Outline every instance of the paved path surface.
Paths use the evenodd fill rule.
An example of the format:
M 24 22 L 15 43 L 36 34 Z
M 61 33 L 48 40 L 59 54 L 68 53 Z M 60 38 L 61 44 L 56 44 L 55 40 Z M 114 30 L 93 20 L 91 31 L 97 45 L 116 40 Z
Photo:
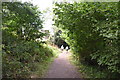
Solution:
M 70 64 L 68 57 L 70 56 L 70 53 L 69 53 L 65 51 L 64 51 L 60 54 L 59 54 L 58 58 L 56 58 L 52 64 L 50 66 L 48 71 L 45 76 L 45 78 L 80 78 L 80 74 L 78 73 L 76 67 L 74 65 Z M 80 80 L 82 80 L 81 78 Z

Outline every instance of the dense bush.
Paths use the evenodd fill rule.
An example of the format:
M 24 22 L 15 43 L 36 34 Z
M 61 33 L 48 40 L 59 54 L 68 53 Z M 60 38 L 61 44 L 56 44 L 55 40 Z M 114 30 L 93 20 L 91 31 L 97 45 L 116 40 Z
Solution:
M 53 56 L 52 50 L 48 48 L 45 46 L 41 46 L 40 43 L 34 42 L 20 42 L 16 43 L 16 45 L 11 44 L 11 45 L 3 47 L 3 77 L 6 77 L 4 78 L 9 77 L 13 78 L 24 77 L 29 77 L 32 72 L 35 71 L 36 71 L 36 65 L 34 65 L 34 63 L 43 62 L 43 61 L 48 59 L 48 58 Z
M 40 32 L 39 30 L 42 29 L 42 22 L 43 22 L 41 18 L 41 12 L 39 11 L 38 10 L 37 6 L 33 6 L 31 3 L 11 2 L 3 2 L 2 4 L 3 8 L 2 10 L 3 16 L 2 39 L 2 43 L 3 67 L 3 78 L 9 78 L 7 77 L 14 78 L 22 78 L 29 77 L 32 72 L 36 70 L 36 65 L 34 65 L 34 63 L 39 62 L 41 62 L 45 60 L 49 57 L 53 56 L 52 50 L 47 47 L 48 46 L 43 46 L 43 45 L 40 40 L 40 42 L 36 42 L 37 37 L 38 38 L 42 38 L 45 34 Z
M 63 31 L 63 36 L 69 44 L 75 55 L 79 57 L 81 63 L 82 63 L 86 64 L 90 66 L 94 66 L 99 67 L 104 70 L 107 69 L 110 74 L 116 74 L 120 74 L 120 48 L 119 43 L 120 33 L 120 27 L 118 23 L 120 21 L 118 16 L 119 14 L 118 10 L 119 10 L 118 6 L 118 2 L 114 3 L 111 2 L 107 3 L 102 3 L 98 2 L 94 3 L 95 2 L 87 3 L 79 3 L 75 2 L 71 4 L 72 3 L 68 3 L 64 2 L 66 3 L 55 3 L 55 7 L 53 11 L 55 15 L 54 19 L 55 23 L 55 25 Z M 107 75 L 110 77 L 112 77 L 108 75 Z M 116 76 L 113 77 L 117 77 L 117 75 Z

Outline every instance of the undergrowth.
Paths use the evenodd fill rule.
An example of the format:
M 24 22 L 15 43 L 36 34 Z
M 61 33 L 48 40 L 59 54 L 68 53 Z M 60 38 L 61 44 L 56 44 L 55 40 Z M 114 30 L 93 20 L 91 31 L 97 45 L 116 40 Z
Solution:
M 93 66 L 88 65 L 81 63 L 77 57 L 77 55 L 76 57 L 73 53 L 70 57 L 70 59 L 71 63 L 75 64 L 78 68 L 80 73 L 82 74 L 82 78 L 84 78 L 84 80 L 90 80 L 103 79 L 103 78 L 109 80 L 109 79 L 113 79 L 117 77 L 114 77 L 117 75 L 113 73 L 112 75 L 109 71 L 110 70 L 104 69 L 104 70 L 99 67 Z M 119 75 L 118 74 L 118 76 L 119 76 Z
M 40 75 L 43 74 L 44 70 L 47 68 L 47 64 L 52 61 L 51 60 L 52 58 L 57 56 L 56 52 L 57 53 L 59 53 L 59 50 L 58 49 L 46 44 L 43 44 L 35 42 L 20 42 L 19 40 L 19 42 L 12 44 L 12 43 L 8 46 L 4 46 L 3 44 L 3 51 L 2 49 L 3 54 L 3 58 L 2 56 L 3 62 L 3 78 L 30 78 L 32 73 L 37 71 Z
M 36 65 L 36 69 L 32 74 L 33 78 L 42 78 L 46 75 L 44 75 L 47 71 L 49 66 L 52 62 L 54 59 L 55 58 L 57 57 L 60 52 L 60 50 L 53 46 L 44 44 L 44 47 L 46 47 L 52 52 L 53 56 L 48 58 L 45 60 L 44 59 L 41 63 L 37 63 L 33 64 Z

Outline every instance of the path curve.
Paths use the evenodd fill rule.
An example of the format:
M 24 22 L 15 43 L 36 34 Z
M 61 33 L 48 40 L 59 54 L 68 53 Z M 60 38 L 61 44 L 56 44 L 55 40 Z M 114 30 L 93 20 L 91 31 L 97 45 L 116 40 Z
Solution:
M 47 73 L 46 72 L 45 78 L 80 78 L 80 74 L 76 71 L 78 71 L 76 67 L 70 63 L 69 59 L 68 59 L 70 55 L 71 54 L 66 51 L 63 51 L 63 52 L 59 54 L 59 55 L 50 66 Z

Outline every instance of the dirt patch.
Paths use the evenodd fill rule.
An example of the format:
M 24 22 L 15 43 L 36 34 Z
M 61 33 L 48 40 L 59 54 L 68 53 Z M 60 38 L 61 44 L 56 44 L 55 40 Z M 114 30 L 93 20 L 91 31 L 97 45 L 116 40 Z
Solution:
M 80 75 L 76 67 L 70 63 L 69 59 L 68 59 L 70 55 L 71 54 L 66 51 L 64 51 L 60 54 L 59 55 L 50 66 L 48 70 L 48 71 L 44 77 L 45 78 L 80 78 Z

